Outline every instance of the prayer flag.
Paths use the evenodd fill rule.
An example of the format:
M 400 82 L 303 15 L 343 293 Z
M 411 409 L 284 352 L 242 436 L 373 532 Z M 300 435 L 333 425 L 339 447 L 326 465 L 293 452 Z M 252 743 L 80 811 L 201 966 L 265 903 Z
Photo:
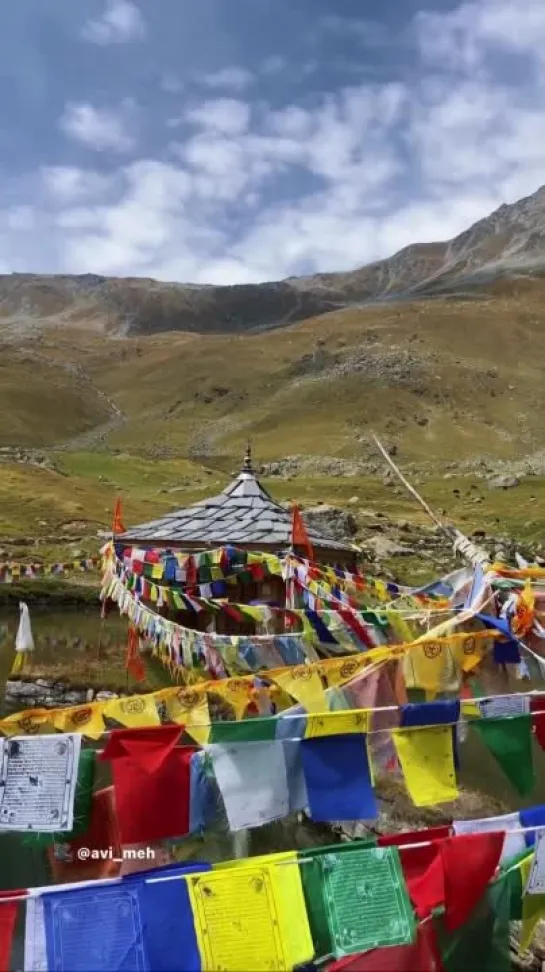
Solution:
M 333 946 L 332 951 L 336 958 L 384 946 L 392 946 L 411 943 L 415 939 L 416 927 L 413 911 L 403 876 L 398 851 L 396 847 L 355 849 L 350 853 L 328 854 L 319 858 L 322 869 L 327 919 Z
M 445 920 L 447 929 L 452 932 L 463 925 L 483 895 L 499 864 L 504 842 L 504 833 L 479 833 L 448 838 L 441 843 L 440 851 L 444 870 L 445 892 Z
M 328 710 L 327 700 L 325 694 L 320 675 L 316 669 L 306 665 L 302 665 L 284 669 L 274 674 L 273 681 L 291 696 L 303 705 L 309 713 L 324 712 Z
M 7 970 L 11 968 L 11 951 L 16 920 L 19 906 L 15 900 L 10 902 L 0 903 L 0 970 Z M 9 891 L 9 898 L 27 894 L 25 890 Z
M 234 831 L 258 826 L 287 816 L 292 812 L 305 808 L 306 796 L 302 776 L 302 766 L 299 756 L 299 744 L 276 740 L 265 742 L 249 742 L 241 744 L 212 744 L 207 747 L 213 765 L 216 778 L 225 806 L 230 828 Z
M 126 529 L 123 521 L 122 502 L 120 497 L 118 497 L 114 509 L 112 525 L 112 533 L 115 535 L 125 533 Z
M 522 828 L 519 812 L 509 814 L 484 819 L 452 821 L 455 834 L 504 832 L 504 842 L 502 850 L 501 863 L 505 863 L 519 855 L 526 847 L 523 834 L 514 832 Z
M 89 826 L 86 832 L 75 839 L 62 842 L 57 839 L 52 847 L 48 848 L 48 857 L 55 883 L 93 880 L 118 875 L 120 867 L 121 848 L 115 806 L 113 786 L 94 792 L 92 799 Z M 78 853 L 82 846 L 90 853 L 88 859 L 80 859 Z
M 42 896 L 45 926 L 48 967 L 56 972 L 152 972 L 145 945 L 137 884 L 128 881 L 110 886 L 47 893 Z
M 372 787 L 365 735 L 341 735 L 304 739 L 300 745 L 311 818 L 318 822 L 360 820 L 375 820 L 378 813 L 374 792 Z
M 306 908 L 314 946 L 315 956 L 319 959 L 331 953 L 332 949 L 332 942 L 327 920 L 321 863 L 320 859 L 323 855 L 330 854 L 352 853 L 356 849 L 378 846 L 375 838 L 371 838 L 332 845 L 307 849 L 299 851 L 298 855 L 301 862 L 300 873 L 305 898 Z
M 292 548 L 301 547 L 306 551 L 309 560 L 314 561 L 314 551 L 307 532 L 302 515 L 297 505 L 295 503 L 292 508 L 292 529 L 291 542 Z
M 531 718 L 528 714 L 514 717 L 498 718 L 488 718 L 477 720 L 471 724 L 476 730 L 513 786 L 521 796 L 527 796 L 532 790 L 535 784 L 535 776 L 533 763 L 531 729 Z
M 417 926 L 415 942 L 410 944 L 376 949 L 360 954 L 341 959 L 327 966 L 327 972 L 444 972 L 437 948 L 434 928 L 431 922 Z
M 133 844 L 157 841 L 165 838 L 183 836 L 189 832 L 189 807 L 190 761 L 195 749 L 191 747 L 175 747 L 182 729 L 176 726 L 162 726 L 156 729 L 124 730 L 113 730 L 101 758 L 112 762 L 112 771 L 121 840 L 122 844 Z
M 455 800 L 458 796 L 454 764 L 453 739 L 451 726 L 439 726 L 418 729 L 392 730 L 392 736 L 397 755 L 402 768 L 407 788 L 412 800 L 416 806 L 427 806 Z
M 195 921 L 195 928 L 203 968 L 210 972 L 249 970 L 253 972 L 280 972 L 291 967 L 287 958 L 278 915 L 278 908 L 269 866 L 248 865 L 244 867 L 219 869 L 206 875 L 189 877 L 188 885 Z

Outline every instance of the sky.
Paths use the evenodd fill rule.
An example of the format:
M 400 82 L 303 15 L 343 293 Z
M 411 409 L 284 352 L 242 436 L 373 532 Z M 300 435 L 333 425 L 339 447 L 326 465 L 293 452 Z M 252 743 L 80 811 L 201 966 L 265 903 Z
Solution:
M 0 272 L 87 273 L 199 283 L 238 284 L 354 268 L 391 255 L 410 243 L 449 239 L 499 206 L 535 192 L 545 181 L 545 0 L 251 0 L 18 0 L 5 6 L 0 35 Z

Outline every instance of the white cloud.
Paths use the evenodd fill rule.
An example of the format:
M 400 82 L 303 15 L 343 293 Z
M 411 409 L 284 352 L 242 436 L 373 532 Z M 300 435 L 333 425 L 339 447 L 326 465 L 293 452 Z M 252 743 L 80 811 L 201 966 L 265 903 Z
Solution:
M 223 88 L 237 91 L 241 91 L 248 87 L 253 81 L 253 74 L 244 68 L 235 66 L 229 66 L 214 72 L 202 75 L 198 79 L 202 84 L 210 88 Z
M 87 21 L 82 30 L 82 38 L 94 44 L 103 45 L 125 43 L 141 39 L 145 36 L 146 31 L 144 21 L 140 10 L 136 4 L 130 0 L 107 0 L 105 9 L 99 18 Z
M 204 283 L 245 283 L 300 273 L 349 269 L 391 253 L 413 242 L 450 238 L 497 207 L 534 191 L 545 179 L 545 109 L 543 105 L 545 18 L 540 0 L 476 0 L 444 13 L 421 13 L 411 26 L 416 66 L 395 82 L 355 84 L 322 94 L 321 98 L 275 109 L 248 96 L 209 98 L 188 108 L 176 125 L 176 143 L 167 123 L 160 155 L 114 168 L 108 176 L 72 166 L 53 166 L 42 171 L 32 212 L 33 233 L 21 233 L 29 200 L 9 191 L 10 209 L 1 213 L 0 259 L 19 269 L 35 258 L 27 237 L 52 243 L 39 249 L 40 259 L 58 259 L 58 268 L 71 271 L 142 275 Z M 62 123 L 65 134 L 96 150 L 126 151 L 133 146 L 135 107 L 129 103 L 107 111 L 85 103 L 68 105 Z
M 249 105 L 239 100 L 224 98 L 206 102 L 187 112 L 186 119 L 196 125 L 228 135 L 237 135 L 246 131 L 250 117 L 250 110 Z
M 108 190 L 114 180 L 107 176 L 92 170 L 85 170 L 72 166 L 53 166 L 43 168 L 41 175 L 46 192 L 55 200 L 62 204 L 72 204 L 90 198 L 96 199 Z
M 60 127 L 66 136 L 79 142 L 88 148 L 98 151 L 127 152 L 134 146 L 134 138 L 130 130 L 130 117 L 134 112 L 134 106 L 130 101 L 126 101 L 117 112 L 111 109 L 98 109 L 88 102 L 68 103 L 60 121 Z

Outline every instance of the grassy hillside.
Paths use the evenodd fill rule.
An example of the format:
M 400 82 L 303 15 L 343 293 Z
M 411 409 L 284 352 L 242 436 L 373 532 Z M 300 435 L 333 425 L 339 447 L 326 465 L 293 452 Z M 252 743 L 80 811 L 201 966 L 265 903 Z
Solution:
M 146 338 L 114 339 L 83 329 L 47 329 L 5 338 L 0 361 L 1 447 L 38 448 L 57 471 L 16 464 L 8 451 L 0 454 L 0 539 L 42 537 L 44 550 L 57 534 L 92 540 L 98 527 L 107 527 L 116 493 L 124 495 L 127 522 L 138 522 L 219 490 L 238 467 L 248 436 L 258 463 L 296 455 L 377 461 L 378 477 L 383 471 L 370 442 L 371 429 L 398 448 L 400 461 L 422 463 L 421 486 L 433 504 L 468 526 L 501 522 L 517 530 L 543 529 L 536 493 L 541 482 L 533 478 L 515 492 L 488 491 L 482 483 L 460 480 L 461 496 L 454 495 L 457 480 L 444 481 L 445 464 L 486 455 L 509 459 L 545 447 L 543 362 L 545 358 L 543 283 L 535 281 L 498 287 L 494 297 L 379 306 L 333 313 L 276 332 L 225 337 L 178 333 Z M 356 494 L 360 503 L 402 517 L 419 516 L 408 500 L 383 487 L 381 479 L 365 470 L 358 477 L 327 476 L 318 464 L 315 476 L 305 473 L 290 481 L 271 479 L 270 488 L 278 498 L 345 503 Z

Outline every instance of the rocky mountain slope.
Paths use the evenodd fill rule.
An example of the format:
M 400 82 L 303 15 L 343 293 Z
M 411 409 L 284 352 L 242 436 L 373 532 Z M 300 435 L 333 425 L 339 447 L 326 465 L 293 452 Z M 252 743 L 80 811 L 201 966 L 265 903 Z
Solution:
M 241 333 L 282 327 L 338 309 L 393 300 L 421 299 L 440 295 L 460 296 L 493 289 L 499 280 L 541 275 L 545 266 L 545 186 L 531 196 L 512 205 L 505 205 L 449 242 L 413 244 L 389 258 L 347 273 L 331 273 L 270 283 L 239 286 L 198 286 L 141 279 L 116 279 L 90 275 L 70 277 L 17 274 L 0 276 L 0 330 L 15 336 L 30 332 L 44 321 L 56 326 L 74 327 L 120 335 L 142 336 L 174 331 L 206 333 Z

